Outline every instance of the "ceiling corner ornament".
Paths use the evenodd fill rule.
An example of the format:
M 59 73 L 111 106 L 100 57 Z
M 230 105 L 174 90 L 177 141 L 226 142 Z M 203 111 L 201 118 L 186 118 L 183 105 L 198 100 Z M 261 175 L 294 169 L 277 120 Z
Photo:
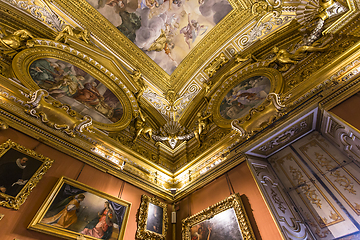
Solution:
M 26 30 L 18 30 L 13 33 L 2 37 L 0 39 L 0 53 L 4 55 L 5 57 L 9 59 L 13 59 L 16 54 L 20 51 L 26 48 L 27 41 L 34 38 L 30 32 Z
M 53 12 L 52 11 L 43 1 L 39 0 L 24 1 L 14 0 L 5 0 L 5 2 L 6 2 L 14 7 L 27 12 L 32 16 L 37 19 L 46 24 L 51 28 L 58 30 L 56 31 L 61 31 L 65 22 L 65 21 Z
M 64 27 L 58 34 L 54 40 L 54 41 L 59 42 L 66 43 L 69 36 L 77 39 L 83 41 L 88 44 L 91 44 L 90 39 L 90 33 L 87 29 L 83 30 L 78 27 L 73 28 L 73 27 L 69 25 L 65 25 Z
M 54 129 L 65 133 L 71 137 L 76 137 L 77 132 L 81 133 L 85 131 L 90 133 L 94 133 L 92 130 L 92 119 L 90 116 L 86 116 L 79 118 L 78 114 L 67 105 L 65 105 L 55 100 L 46 98 L 50 94 L 45 90 L 41 89 L 29 94 L 30 100 L 26 102 L 32 107 L 30 109 L 26 109 L 25 112 L 30 115 L 41 120 L 41 122 Z

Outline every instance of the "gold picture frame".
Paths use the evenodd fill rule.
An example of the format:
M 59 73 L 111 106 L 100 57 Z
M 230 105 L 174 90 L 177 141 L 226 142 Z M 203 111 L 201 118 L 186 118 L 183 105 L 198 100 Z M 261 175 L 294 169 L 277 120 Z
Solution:
M 136 239 L 142 239 L 146 240 L 150 239 L 157 240 L 165 240 L 168 226 L 167 205 L 161 202 L 155 197 L 150 197 L 146 195 L 142 195 L 142 199 L 138 214 L 137 223 L 138 225 L 136 233 Z
M 18 210 L 30 194 L 32 190 L 51 166 L 54 160 L 37 153 L 36 152 L 8 139 L 8 140 L 0 145 L 0 206 L 2 206 Z
M 126 128 L 132 119 L 132 112 L 139 109 L 132 89 L 127 86 L 126 72 L 113 57 L 105 54 L 98 49 L 80 41 L 75 43 L 71 46 L 52 40 L 46 39 L 33 39 L 28 41 L 28 48 L 18 53 L 12 61 L 12 65 L 15 76 L 32 92 L 42 89 L 46 90 L 51 97 L 83 116 L 89 115 L 92 119 L 92 124 L 97 128 L 107 131 L 117 131 Z
M 33 230 L 58 237 L 69 239 L 99 239 L 107 237 L 118 240 L 123 240 L 131 206 L 131 203 L 102 192 L 77 181 L 66 177 L 61 177 L 58 181 L 27 228 Z
M 255 240 L 255 236 L 252 229 L 239 194 L 237 193 L 205 209 L 194 215 L 182 220 L 182 240 L 194 240 L 196 235 L 199 239 L 199 235 L 205 235 L 204 239 L 208 239 L 210 234 L 212 235 L 212 239 L 219 239 L 216 234 L 222 234 L 223 239 L 231 240 L 233 239 L 240 240 Z M 238 225 L 238 229 L 239 230 L 234 226 Z M 227 234 L 225 238 L 223 234 Z
M 231 122 L 235 119 L 248 121 L 252 122 L 257 121 L 256 117 L 252 117 L 254 112 L 259 112 L 268 113 L 263 115 L 267 117 L 268 114 L 272 115 L 276 113 L 275 109 L 272 109 L 273 107 L 270 100 L 264 96 L 260 98 L 263 100 L 254 100 L 253 97 L 259 98 L 261 87 L 265 87 L 265 85 L 257 86 L 261 78 L 265 78 L 269 88 L 267 94 L 272 93 L 281 94 L 285 83 L 281 74 L 278 70 L 272 68 L 258 67 L 254 64 L 247 68 L 241 69 L 226 77 L 212 96 L 207 107 L 207 112 L 212 113 L 214 122 L 217 126 L 224 128 L 230 128 Z M 230 108 L 240 105 L 237 109 L 237 113 L 233 117 L 225 118 L 223 112 L 225 111 L 224 106 L 226 101 L 224 100 L 228 98 L 233 98 L 231 102 L 235 102 L 227 106 Z M 253 102 L 258 104 L 253 105 Z M 231 108 L 226 111 L 232 110 Z

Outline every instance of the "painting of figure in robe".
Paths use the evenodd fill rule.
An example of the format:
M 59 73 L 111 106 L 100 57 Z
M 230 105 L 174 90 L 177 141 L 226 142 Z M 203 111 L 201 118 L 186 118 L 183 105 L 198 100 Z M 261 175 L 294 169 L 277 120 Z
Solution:
M 254 76 L 243 81 L 236 86 L 231 89 L 226 95 L 222 101 L 220 107 L 220 114 L 223 118 L 228 119 L 238 119 L 248 114 L 250 109 L 259 106 L 266 98 L 270 91 L 271 84 L 269 78 L 262 76 Z
M 122 33 L 131 41 L 144 52 L 166 72 L 170 75 L 191 50 L 195 47 L 198 42 L 205 37 L 207 33 L 229 13 L 233 8 L 227 0 L 87 0 L 89 4 L 96 9 Z
M 191 240 L 241 240 L 243 239 L 239 225 L 234 210 L 231 208 L 216 215 L 212 218 L 204 221 L 191 227 L 190 234 L 191 232 Z
M 46 212 L 40 222 L 50 227 L 54 227 L 60 229 L 65 229 L 86 236 L 90 236 L 99 239 L 116 240 L 120 239 L 120 232 L 124 232 L 122 226 L 126 220 L 125 215 L 128 210 L 126 205 L 123 205 L 100 196 L 91 192 L 86 191 L 86 189 L 73 186 L 70 184 L 65 183 L 60 189 Z
M 51 96 L 63 103 L 71 106 L 74 110 L 83 115 L 87 115 L 91 116 L 93 120 L 102 123 L 109 124 L 114 123 L 120 120 L 123 114 L 123 106 L 115 95 L 106 86 L 83 70 L 69 63 L 57 59 L 49 58 L 44 58 L 34 61 L 30 66 L 29 71 L 30 75 L 39 87 L 48 91 Z

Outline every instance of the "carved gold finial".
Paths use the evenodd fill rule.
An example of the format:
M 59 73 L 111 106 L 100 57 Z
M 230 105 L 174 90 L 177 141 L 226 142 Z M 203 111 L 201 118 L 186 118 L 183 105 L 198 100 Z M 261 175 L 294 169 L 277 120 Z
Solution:
M 71 36 L 83 41 L 88 44 L 91 44 L 90 39 L 90 34 L 88 30 L 87 29 L 83 30 L 78 27 L 76 27 L 74 28 L 69 25 L 66 25 L 60 33 L 59 31 L 59 33 L 55 39 L 55 41 L 61 42 L 65 42 L 67 36 Z
M 18 30 L 13 33 L 2 38 L 0 38 L 0 53 L 5 55 L 6 57 L 13 58 L 17 53 L 19 51 L 25 48 L 26 47 L 26 43 L 29 39 L 33 38 L 32 34 L 26 30 Z

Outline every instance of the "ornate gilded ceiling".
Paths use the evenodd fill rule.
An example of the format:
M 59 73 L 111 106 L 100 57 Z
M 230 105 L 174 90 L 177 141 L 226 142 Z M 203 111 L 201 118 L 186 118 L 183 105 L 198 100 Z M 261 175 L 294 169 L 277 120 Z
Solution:
M 345 75 L 358 67 L 359 44 L 359 3 L 355 1 L 255 1 L 239 0 L 235 1 L 215 0 L 184 1 L 82 0 L 37 0 L 31 1 L 3 0 L 0 4 L 0 28 L 1 120 L 18 129 L 41 139 L 86 162 L 168 199 L 178 199 L 244 160 L 244 153 L 266 158 L 287 144 L 314 129 L 317 117 L 317 103 L 351 81 L 354 74 L 345 79 Z

